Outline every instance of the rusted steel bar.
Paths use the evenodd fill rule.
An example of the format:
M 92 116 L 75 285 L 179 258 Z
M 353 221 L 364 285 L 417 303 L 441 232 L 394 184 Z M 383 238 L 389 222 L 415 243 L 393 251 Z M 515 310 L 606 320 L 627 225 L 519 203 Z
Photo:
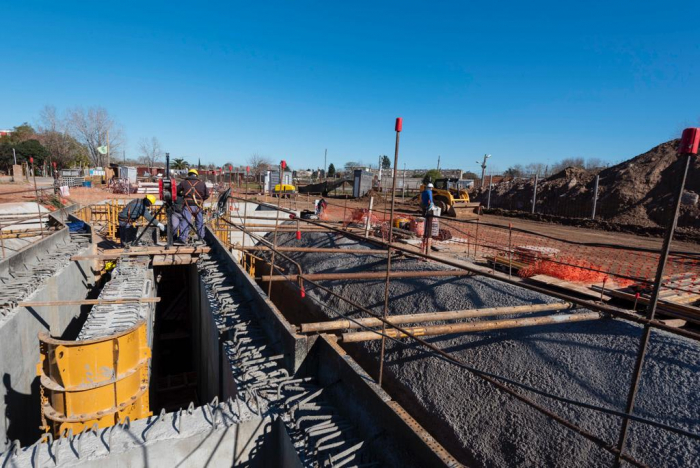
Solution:
M 308 253 L 327 253 L 350 254 L 381 255 L 387 255 L 387 250 L 365 249 L 355 249 L 333 248 L 294 247 L 287 247 L 279 246 L 275 248 L 278 251 Z M 268 251 L 272 248 L 261 246 L 249 246 L 247 247 L 233 246 L 234 249 L 248 251 Z
M 577 314 L 567 314 L 542 317 L 501 320 L 492 320 L 444 325 L 413 327 L 408 327 L 404 329 L 415 336 L 441 335 L 446 334 L 505 329 L 574 322 L 597 320 L 603 318 L 602 314 L 594 312 Z M 376 340 L 380 340 L 382 335 L 373 331 L 343 333 L 342 338 L 344 343 Z M 396 338 L 403 338 L 411 336 L 401 331 L 393 329 L 384 331 L 387 337 Z
M 271 248 L 272 251 L 270 265 L 270 274 L 274 274 L 275 262 L 275 257 L 277 245 L 278 235 L 280 225 L 279 224 L 279 220 L 280 210 L 276 210 L 276 215 L 275 228 L 273 236 L 273 242 Z M 284 174 L 282 164 L 280 167 L 280 192 L 283 185 L 283 178 Z M 271 300 L 272 282 L 269 282 L 267 294 L 269 299 Z
M 650 321 L 654 320 L 658 304 L 660 290 L 675 230 L 677 225 L 680 207 L 689 168 L 694 159 L 691 153 L 685 154 L 684 168 L 674 201 L 674 210 L 670 219 L 665 233 L 664 240 L 660 253 L 658 266 L 646 318 Z M 651 332 L 651 324 L 645 324 L 641 338 L 628 394 L 626 409 L 626 413 L 631 415 L 634 411 L 636 396 Z M 622 422 L 617 446 L 618 452 L 615 464 L 616 468 L 621 466 L 622 456 L 624 454 L 630 418 L 625 416 Z M 687 129 L 682 136 L 686 137 Z
M 371 272 L 367 273 L 335 273 L 307 274 L 303 275 L 303 280 L 313 280 L 317 281 L 330 280 L 353 280 L 382 279 L 386 279 L 386 272 Z M 444 277 L 458 277 L 471 275 L 471 273 L 457 270 L 440 270 L 436 271 L 421 271 L 391 272 L 390 278 L 421 278 Z M 270 281 L 285 281 L 291 279 L 296 279 L 295 275 L 290 276 L 274 275 L 263 275 L 260 279 L 265 282 Z
M 490 308 L 458 310 L 450 311 L 386 316 L 387 323 L 396 324 L 404 324 L 463 319 L 468 318 L 476 318 L 501 315 L 529 313 L 570 309 L 573 304 L 566 303 L 545 304 Z M 365 327 L 376 327 L 382 325 L 382 321 L 376 318 L 358 318 L 353 321 L 347 320 L 339 320 L 301 324 L 301 333 L 321 332 L 345 329 L 357 329 Z
M 393 221 L 395 205 L 395 196 L 396 180 L 398 163 L 399 145 L 400 133 L 402 129 L 402 118 L 397 118 L 395 126 L 396 137 L 392 184 L 391 200 L 389 224 L 388 242 L 387 247 L 387 262 L 384 298 L 383 316 L 385 320 L 388 314 L 389 302 L 389 290 L 391 274 L 391 255 L 393 239 Z M 382 383 L 385 354 L 385 337 L 382 333 L 379 368 L 378 384 L 381 388 Z M 386 329 L 386 320 L 381 323 L 383 333 Z

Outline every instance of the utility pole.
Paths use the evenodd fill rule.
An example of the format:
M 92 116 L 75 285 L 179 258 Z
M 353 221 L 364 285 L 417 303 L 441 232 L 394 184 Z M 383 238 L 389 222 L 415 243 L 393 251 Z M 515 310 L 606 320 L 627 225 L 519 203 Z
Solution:
M 491 156 L 490 154 L 485 154 L 483 158 L 483 162 L 476 161 L 476 163 L 480 165 L 482 169 L 480 185 L 480 188 L 483 188 L 484 184 L 485 170 L 487 166 L 486 163 L 488 158 L 492 157 Z
M 107 161 L 106 168 L 109 168 L 110 166 L 110 145 L 109 130 L 107 130 Z
M 406 186 L 405 188 L 406 172 L 406 163 L 404 163 L 403 175 L 402 190 L 402 201 L 405 201 L 405 192 Z
M 328 168 L 327 163 L 327 149 L 325 149 L 324 158 L 324 170 L 325 180 L 327 180 L 327 172 Z
M 437 165 L 437 169 L 439 172 L 440 166 L 440 155 L 438 155 Z
M 15 149 L 13 146 L 12 152 L 13 150 L 14 164 L 15 165 L 17 165 L 17 162 Z

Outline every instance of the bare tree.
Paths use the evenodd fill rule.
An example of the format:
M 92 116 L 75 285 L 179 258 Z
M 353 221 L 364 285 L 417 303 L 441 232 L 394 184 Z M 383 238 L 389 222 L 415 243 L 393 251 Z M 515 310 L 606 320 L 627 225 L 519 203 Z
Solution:
M 588 170 L 593 170 L 600 169 L 606 167 L 606 165 L 604 161 L 598 158 L 588 158 L 585 163 L 585 168 Z
M 258 153 L 254 153 L 249 157 L 247 161 L 251 171 L 259 181 L 261 175 L 270 168 L 272 164 L 271 159 Z
M 67 167 L 76 161 L 87 159 L 87 149 L 69 134 L 67 121 L 64 117 L 59 116 L 54 106 L 46 105 L 40 113 L 40 121 L 38 137 L 43 146 L 47 148 L 50 154 L 51 161 L 56 162 L 59 167 Z
M 67 120 L 69 130 L 73 137 L 86 147 L 91 162 L 96 166 L 105 166 L 107 162 L 107 155 L 100 152 L 97 148 L 104 147 L 109 147 L 110 154 L 116 154 L 124 141 L 124 137 L 122 129 L 110 115 L 107 110 L 101 107 L 93 107 L 86 110 L 81 107 L 77 107 L 68 111 Z
M 530 163 L 525 166 L 524 171 L 528 176 L 532 176 L 536 175 L 539 177 L 543 177 L 545 172 L 546 165 L 542 163 Z
M 163 153 L 158 139 L 155 137 L 141 139 L 139 146 L 139 161 L 148 167 L 151 168 L 155 167 L 157 163 L 161 161 L 163 157 Z
M 585 168 L 585 162 L 583 158 L 579 157 L 574 157 L 572 158 L 566 158 L 557 163 L 553 164 L 551 172 L 554 174 L 563 170 L 570 167 L 579 168 Z

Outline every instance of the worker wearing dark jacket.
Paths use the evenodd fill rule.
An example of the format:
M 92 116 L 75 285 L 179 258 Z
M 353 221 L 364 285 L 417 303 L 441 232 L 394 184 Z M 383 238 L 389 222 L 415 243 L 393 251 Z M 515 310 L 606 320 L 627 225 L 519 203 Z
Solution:
M 183 212 L 186 222 L 184 226 L 179 226 L 180 234 L 180 241 L 186 243 L 189 235 L 190 227 L 194 222 L 194 226 L 200 239 L 204 240 L 204 227 L 203 216 L 204 202 L 209 196 L 208 189 L 203 181 L 198 180 L 198 171 L 195 169 L 189 169 L 187 177 L 178 185 L 177 196 L 183 198 Z
M 166 226 L 154 219 L 154 216 L 150 213 L 149 208 L 157 201 L 153 195 L 147 195 L 142 199 L 134 199 L 126 205 L 118 215 L 118 219 L 120 231 L 120 238 L 123 246 L 131 244 L 136 239 L 137 229 L 135 223 L 139 218 L 144 217 L 149 223 L 154 224 L 163 232 Z

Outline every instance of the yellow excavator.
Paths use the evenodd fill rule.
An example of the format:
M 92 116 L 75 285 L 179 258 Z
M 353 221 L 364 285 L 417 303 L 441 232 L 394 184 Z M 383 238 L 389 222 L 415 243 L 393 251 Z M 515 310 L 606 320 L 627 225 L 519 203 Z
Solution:
M 459 187 L 459 179 L 455 178 L 442 178 L 434 180 L 433 197 L 433 204 L 441 209 L 441 215 L 450 217 L 465 218 L 475 217 L 480 204 L 479 202 L 471 203 L 467 190 Z M 425 190 L 425 185 L 421 185 L 421 191 Z M 422 205 L 421 208 L 426 209 Z

